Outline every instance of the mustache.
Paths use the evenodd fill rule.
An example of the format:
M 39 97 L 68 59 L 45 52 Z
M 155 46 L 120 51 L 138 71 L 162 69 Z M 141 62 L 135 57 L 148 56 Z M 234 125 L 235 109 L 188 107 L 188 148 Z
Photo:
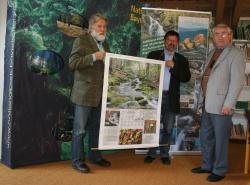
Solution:
M 100 41 L 104 41 L 106 37 L 106 34 L 102 32 L 99 32 L 99 33 L 95 31 L 92 31 L 91 34 L 96 40 Z
M 99 32 L 94 33 L 98 36 L 106 36 L 106 34 L 102 32 L 98 33 Z

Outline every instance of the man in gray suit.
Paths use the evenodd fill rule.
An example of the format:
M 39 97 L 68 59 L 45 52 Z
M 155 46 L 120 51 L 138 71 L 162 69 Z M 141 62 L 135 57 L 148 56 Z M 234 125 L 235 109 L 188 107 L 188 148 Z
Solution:
M 215 47 L 208 56 L 208 61 L 205 66 L 201 82 L 203 98 L 203 108 L 201 126 L 200 135 L 203 158 L 201 167 L 199 167 L 192 169 L 192 173 L 211 173 L 207 178 L 208 181 L 213 182 L 223 180 L 228 169 L 228 147 L 231 131 L 233 110 L 240 92 L 244 84 L 245 62 L 245 56 L 240 50 L 232 46 L 232 31 L 226 24 L 218 24 L 213 29 L 213 39 Z
M 86 133 L 86 128 L 88 128 L 89 136 L 89 142 L 88 146 L 89 154 L 89 160 L 93 163 L 104 167 L 108 167 L 112 164 L 110 162 L 102 158 L 100 151 L 96 150 L 92 150 L 92 148 L 98 148 L 98 142 L 100 122 L 102 89 L 103 81 L 105 52 L 109 51 L 109 47 L 105 39 L 106 38 L 107 24 L 107 20 L 103 15 L 95 14 L 91 16 L 89 23 L 89 29 L 88 33 L 84 33 L 75 40 L 69 60 L 69 69 L 74 72 L 74 82 L 71 96 L 71 100 L 75 105 L 75 115 L 73 128 L 72 149 L 72 164 L 73 168 L 80 172 L 87 173 L 90 171 L 89 167 L 85 164 L 84 147 L 84 140 Z

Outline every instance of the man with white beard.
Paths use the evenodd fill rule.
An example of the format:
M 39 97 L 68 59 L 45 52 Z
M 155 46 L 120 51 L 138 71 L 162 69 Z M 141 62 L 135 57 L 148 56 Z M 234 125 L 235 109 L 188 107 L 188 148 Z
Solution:
M 85 162 L 84 149 L 84 140 L 87 130 L 89 134 L 89 142 L 88 147 L 89 153 L 89 161 L 103 167 L 108 167 L 112 164 L 110 162 L 102 158 L 100 151 L 90 149 L 93 148 L 98 148 L 98 143 L 100 122 L 101 110 L 101 102 L 103 81 L 105 52 L 110 50 L 106 41 L 107 21 L 106 17 L 100 14 L 93 14 L 89 20 L 89 28 L 88 33 L 81 34 L 74 42 L 71 54 L 69 60 L 69 69 L 74 72 L 74 82 L 71 95 L 71 100 L 75 106 L 75 114 L 73 127 L 72 148 L 72 164 L 73 168 L 82 173 L 88 173 L 90 170 Z

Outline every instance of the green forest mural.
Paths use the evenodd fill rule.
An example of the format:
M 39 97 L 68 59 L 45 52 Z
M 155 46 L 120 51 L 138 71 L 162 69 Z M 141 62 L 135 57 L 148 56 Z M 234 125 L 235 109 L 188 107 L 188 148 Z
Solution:
M 73 13 L 82 16 L 86 20 L 94 13 L 99 12 L 107 16 L 109 23 L 108 39 L 112 53 L 113 53 L 137 56 L 139 54 L 140 34 L 140 25 L 133 21 L 128 21 L 131 13 L 130 9 L 134 2 L 138 5 L 137 1 L 116 0 L 108 1 L 86 0 L 14 0 L 10 0 L 8 5 L 15 10 L 16 15 L 15 45 L 25 45 L 26 49 L 24 54 L 27 59 L 31 56 L 32 53 L 38 50 L 42 50 L 49 49 L 58 53 L 64 58 L 64 62 L 67 63 L 67 62 L 71 49 L 74 38 L 66 35 L 59 29 L 56 23 L 60 16 L 70 17 Z M 69 96 L 69 90 L 66 90 L 63 84 L 58 83 L 55 90 L 64 95 Z M 60 78 L 60 74 L 51 75 L 51 80 Z M 70 77 L 67 78 L 68 82 L 71 83 Z
M 86 30 L 88 25 L 87 21 L 93 13 L 103 13 L 108 19 L 108 40 L 110 47 L 112 53 L 131 55 L 135 56 L 139 55 L 140 37 L 140 11 L 141 4 L 135 0 L 104 0 L 100 1 L 94 0 L 8 0 L 8 7 L 6 39 L 5 62 L 4 103 L 3 109 L 4 113 L 3 120 L 3 153 L 2 155 L 3 163 L 12 168 L 25 165 L 44 162 L 53 161 L 70 158 L 70 138 L 67 134 L 62 138 L 55 137 L 58 132 L 63 130 L 57 130 L 56 125 L 70 125 L 73 119 L 72 108 L 69 98 L 73 79 L 67 65 L 73 42 L 76 37 Z

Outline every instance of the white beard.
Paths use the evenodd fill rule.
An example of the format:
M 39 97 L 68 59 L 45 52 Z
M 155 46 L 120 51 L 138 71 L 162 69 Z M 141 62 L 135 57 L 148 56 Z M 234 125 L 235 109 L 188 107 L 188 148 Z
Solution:
M 106 34 L 102 35 L 101 35 L 95 31 L 94 30 L 92 31 L 91 32 L 92 37 L 98 41 L 103 42 L 105 40 L 106 36 Z

